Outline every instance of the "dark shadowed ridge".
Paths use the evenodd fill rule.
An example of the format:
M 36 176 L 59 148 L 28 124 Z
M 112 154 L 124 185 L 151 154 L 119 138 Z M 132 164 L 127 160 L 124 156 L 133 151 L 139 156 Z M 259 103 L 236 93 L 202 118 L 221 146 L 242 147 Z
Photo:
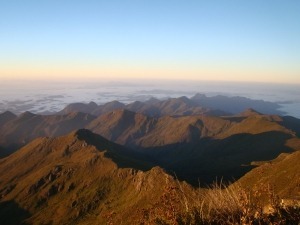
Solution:
M 251 162 L 256 161 L 267 161 L 273 159 L 283 152 L 292 152 L 296 150 L 294 146 L 287 144 L 294 137 L 288 134 L 274 131 L 275 132 L 269 132 L 257 134 L 248 134 L 242 133 L 233 135 L 227 138 L 218 140 L 207 138 L 200 140 L 197 144 L 189 143 L 185 143 L 162 146 L 154 148 L 144 149 L 149 155 L 155 158 L 158 165 L 167 170 L 170 174 L 175 173 L 180 180 L 185 180 L 196 187 L 199 186 L 199 180 L 205 186 L 216 181 L 216 178 L 221 179 L 226 182 L 232 182 L 241 177 L 254 168 Z M 299 148 L 300 144 L 299 142 L 295 146 Z
M 6 112 L 0 114 L 0 127 L 3 126 L 3 125 L 11 120 L 15 119 L 17 116 L 11 112 L 10 111 L 6 111 Z
M 23 221 L 31 216 L 31 215 L 28 211 L 19 206 L 15 201 L 11 200 L 8 201 L 0 202 L 0 224 L 7 225 L 30 225 Z
M 148 170 L 153 167 L 154 164 L 150 163 L 150 161 L 142 154 L 135 152 L 131 150 L 126 147 L 119 145 L 110 141 L 105 138 L 86 129 L 80 129 L 70 134 L 70 135 L 81 141 L 85 141 L 89 145 L 95 146 L 99 151 L 105 151 L 105 156 L 112 159 L 118 166 L 120 168 L 132 168 L 142 170 Z
M 300 136 L 300 119 L 298 119 L 294 117 L 289 116 L 286 116 L 282 117 L 283 121 L 282 119 L 281 125 L 286 127 L 294 131 L 299 138 Z

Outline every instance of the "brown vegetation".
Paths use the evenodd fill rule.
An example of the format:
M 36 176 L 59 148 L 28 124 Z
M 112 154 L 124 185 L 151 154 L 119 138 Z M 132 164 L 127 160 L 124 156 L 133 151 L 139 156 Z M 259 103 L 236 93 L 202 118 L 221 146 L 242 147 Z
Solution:
M 148 224 L 179 225 L 203 225 L 216 224 L 214 225 L 241 224 L 247 225 L 256 224 L 293 224 L 297 225 L 300 220 L 300 204 L 284 204 L 279 197 L 270 186 L 264 191 L 252 193 L 247 191 L 237 184 L 229 186 L 222 184 L 216 184 L 209 189 L 198 191 L 198 198 L 192 198 L 179 187 L 167 187 L 164 192 L 159 201 L 151 207 L 147 209 L 143 209 L 139 211 L 139 220 L 136 221 L 136 224 L 144 225 Z M 267 196 L 269 202 L 266 206 L 259 200 L 262 195 Z

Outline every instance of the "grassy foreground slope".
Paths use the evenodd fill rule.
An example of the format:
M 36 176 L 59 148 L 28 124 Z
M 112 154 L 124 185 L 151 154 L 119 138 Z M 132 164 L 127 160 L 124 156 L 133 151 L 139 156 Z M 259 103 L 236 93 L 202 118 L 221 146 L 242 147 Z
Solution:
M 275 194 L 282 199 L 289 199 L 300 200 L 300 151 L 297 151 L 290 154 L 283 153 L 278 157 L 274 160 L 264 163 L 256 168 L 252 170 L 240 179 L 239 182 L 241 185 L 247 189 L 252 190 L 252 192 L 260 191 L 264 190 L 268 188 L 272 188 Z M 261 200 L 266 200 L 265 198 Z

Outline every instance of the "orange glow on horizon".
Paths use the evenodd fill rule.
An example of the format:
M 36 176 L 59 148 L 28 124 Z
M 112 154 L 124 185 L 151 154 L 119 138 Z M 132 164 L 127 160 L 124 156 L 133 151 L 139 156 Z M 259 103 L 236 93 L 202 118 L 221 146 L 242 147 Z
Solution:
M 40 65 L 32 66 L 26 65 L 12 67 L 12 65 L 6 66 L 1 66 L 0 73 L 0 79 L 50 80 L 64 80 L 73 79 L 77 80 L 98 79 L 159 79 L 182 80 L 200 80 L 223 81 L 259 82 L 282 83 L 300 83 L 300 77 L 298 71 L 291 70 L 289 71 L 284 68 L 271 70 L 272 69 L 258 68 L 248 68 L 235 66 L 221 65 L 215 66 L 211 65 L 203 66 L 190 66 L 186 68 L 180 67 L 180 65 L 172 65 L 164 66 L 160 65 L 156 66 L 150 66 L 118 65 L 114 66 L 110 65 L 106 66 L 84 65 L 75 64 L 73 65 L 62 66 Z M 287 74 L 294 79 L 287 80 L 285 74 Z

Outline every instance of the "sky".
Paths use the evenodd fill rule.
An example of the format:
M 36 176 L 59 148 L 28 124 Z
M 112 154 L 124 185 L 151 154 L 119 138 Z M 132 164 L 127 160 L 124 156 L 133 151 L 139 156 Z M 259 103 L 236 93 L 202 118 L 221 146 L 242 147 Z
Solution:
M 64 80 L 110 79 L 127 79 L 131 78 L 148 79 L 172 79 L 267 82 L 300 84 L 300 0 L 294 0 L 131 0 L 16 0 L 0 0 L 0 80 L 11 79 Z

